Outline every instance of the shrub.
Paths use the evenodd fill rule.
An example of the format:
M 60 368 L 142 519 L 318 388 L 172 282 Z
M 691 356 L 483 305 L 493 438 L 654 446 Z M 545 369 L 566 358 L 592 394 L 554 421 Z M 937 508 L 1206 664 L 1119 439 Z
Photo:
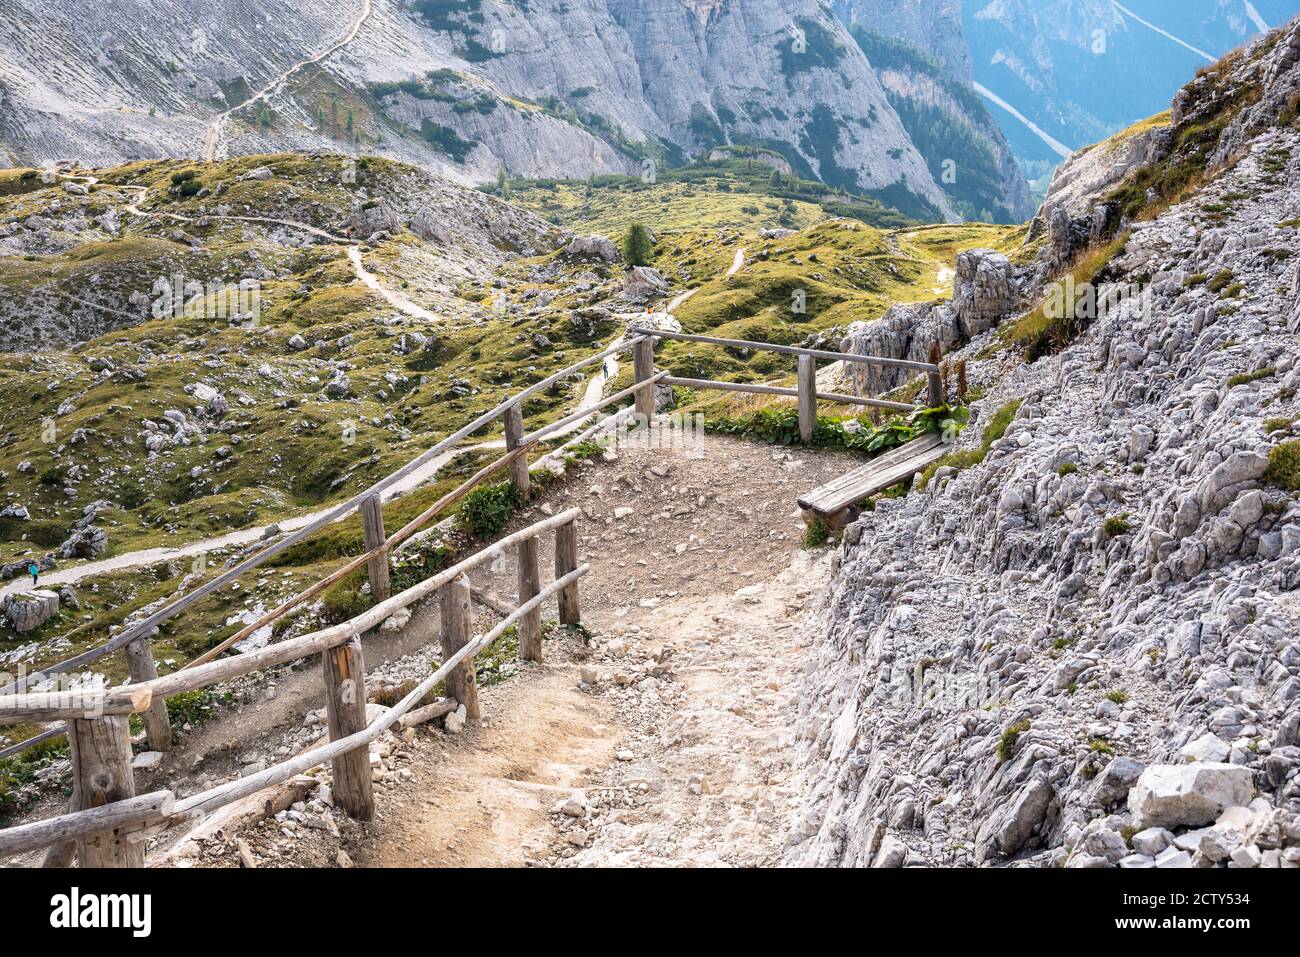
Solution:
M 1058 475 L 1063 477 L 1070 474 L 1074 474 L 1078 472 L 1078 466 L 1073 463 L 1066 462 L 1059 465 L 1056 471 Z
M 1300 440 L 1291 440 L 1275 446 L 1269 453 L 1269 465 L 1264 477 L 1269 484 L 1293 492 L 1300 491 Z
M 1004 730 L 999 743 L 997 751 L 1000 761 L 1007 761 L 1013 753 L 1021 735 L 1030 730 L 1031 725 L 1029 719 L 1023 719 Z
M 1110 516 L 1103 522 L 1103 531 L 1108 538 L 1113 538 L 1128 533 L 1132 528 L 1131 524 L 1125 517 L 1119 516 Z
M 815 520 L 808 525 L 803 538 L 803 546 L 807 551 L 824 546 L 829 542 L 831 536 L 829 526 L 821 520 Z
M 1111 702 L 1122 705 L 1126 703 L 1129 699 L 1129 695 L 1124 690 L 1113 690 L 1107 693 L 1106 698 Z
M 480 488 L 470 493 L 460 508 L 460 522 L 464 528 L 479 539 L 487 539 L 497 534 L 507 525 L 514 514 L 524 504 L 519 492 L 509 481 Z

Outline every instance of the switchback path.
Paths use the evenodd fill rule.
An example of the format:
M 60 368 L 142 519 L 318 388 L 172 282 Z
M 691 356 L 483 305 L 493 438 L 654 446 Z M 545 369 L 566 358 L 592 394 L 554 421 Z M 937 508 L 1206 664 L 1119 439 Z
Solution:
M 328 48 L 309 58 L 299 61 L 248 98 L 237 105 L 216 115 L 210 123 L 204 145 L 203 159 L 209 162 L 213 161 L 221 139 L 222 130 L 225 122 L 231 114 L 265 99 L 299 70 L 309 65 L 320 62 L 348 44 L 355 38 L 372 13 L 372 0 L 363 0 L 362 9 L 343 37 Z

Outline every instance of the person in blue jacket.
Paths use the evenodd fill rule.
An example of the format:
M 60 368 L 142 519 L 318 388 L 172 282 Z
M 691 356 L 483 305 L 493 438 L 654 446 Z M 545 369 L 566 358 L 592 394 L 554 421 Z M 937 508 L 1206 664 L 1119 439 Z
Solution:
M 30 575 L 31 575 L 34 588 L 37 587 L 40 568 L 36 562 L 33 561 L 28 563 L 27 570 Z

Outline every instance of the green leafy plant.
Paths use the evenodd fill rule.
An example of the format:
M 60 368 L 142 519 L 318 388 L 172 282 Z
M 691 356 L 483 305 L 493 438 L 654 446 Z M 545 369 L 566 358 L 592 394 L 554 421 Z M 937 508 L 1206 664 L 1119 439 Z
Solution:
M 462 504 L 459 517 L 463 527 L 478 539 L 487 539 L 499 533 L 524 503 L 519 492 L 509 481 L 480 488 L 471 493 Z
M 993 444 L 1004 436 L 1024 400 L 1016 399 L 999 408 L 984 429 L 979 447 L 950 453 L 926 469 L 917 480 L 917 489 L 924 489 L 940 467 L 948 466 L 962 470 L 983 463 Z
M 964 428 L 969 419 L 969 410 L 965 407 L 938 406 L 913 412 L 907 419 L 892 419 L 876 427 L 855 419 L 818 417 L 810 444 L 815 447 L 841 448 L 873 456 L 897 447 L 929 432 L 938 431 L 954 434 Z M 709 421 L 706 426 L 715 431 L 780 445 L 789 445 L 800 441 L 797 408 L 787 405 L 766 407 L 740 419 L 723 418 Z

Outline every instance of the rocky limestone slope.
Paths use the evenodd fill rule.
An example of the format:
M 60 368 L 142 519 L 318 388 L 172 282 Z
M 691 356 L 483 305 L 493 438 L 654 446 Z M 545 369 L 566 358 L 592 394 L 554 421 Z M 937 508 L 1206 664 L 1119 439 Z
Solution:
M 274 0 L 169 0 L 140 9 L 128 30 L 113 4 L 81 16 L 70 1 L 38 5 L 27 0 L 0 11 L 0 140 L 13 163 L 40 164 L 71 157 L 96 165 L 143 157 L 220 155 L 328 148 L 350 153 L 373 152 L 424 165 L 469 182 L 490 181 L 502 167 L 516 178 L 641 171 L 644 161 L 689 158 L 722 143 L 749 143 L 777 148 L 803 173 L 834 185 L 876 192 L 907 213 L 925 218 L 952 217 L 952 210 L 889 104 L 867 61 L 836 19 L 812 0 L 726 0 L 709 4 L 672 0 L 533 0 L 526 9 L 505 3 L 375 0 L 332 0 L 303 9 Z
M 1287 52 L 1300 30 L 1295 24 L 1217 70 L 1220 90 L 1253 89 L 1275 112 L 1250 114 L 1254 137 L 1183 202 L 1135 222 L 1106 274 L 1146 293 L 1121 297 L 1060 348 L 1030 363 L 1006 352 L 997 328 L 977 334 L 958 354 L 972 361 L 976 417 L 959 442 L 964 452 L 933 470 L 923 488 L 901 498 L 884 498 L 847 529 L 817 659 L 808 669 L 799 731 L 814 786 L 789 836 L 791 862 L 822 865 L 997 864 L 1086 867 L 1300 867 L 1300 428 L 1300 276 L 1293 239 L 1300 208 L 1300 136 L 1286 110 L 1300 78 Z M 1217 129 L 1240 129 L 1244 111 Z

